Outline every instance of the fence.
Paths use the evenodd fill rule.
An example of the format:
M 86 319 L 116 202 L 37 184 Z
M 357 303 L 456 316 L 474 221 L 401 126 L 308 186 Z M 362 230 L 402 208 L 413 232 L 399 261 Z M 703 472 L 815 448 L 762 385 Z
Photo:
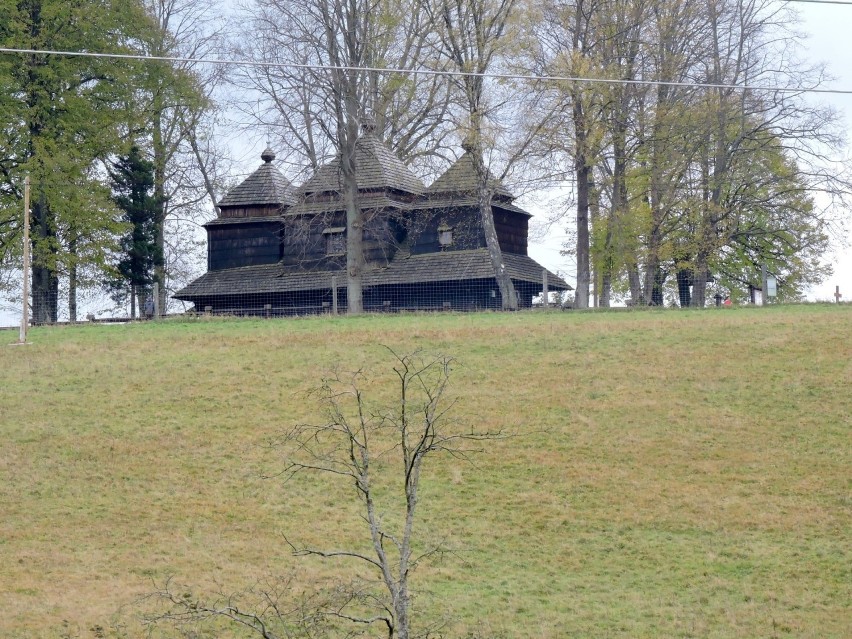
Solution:
M 346 275 L 338 272 L 305 272 L 284 274 L 268 268 L 265 273 L 247 269 L 238 279 L 233 271 L 212 271 L 169 296 L 161 296 L 157 288 L 124 292 L 121 305 L 103 291 L 79 291 L 72 297 L 67 290 L 33 294 L 28 305 L 32 325 L 86 321 L 125 321 L 156 318 L 166 314 L 185 313 L 267 318 L 346 313 L 349 308 Z M 362 310 L 383 313 L 499 310 L 503 308 L 502 297 L 497 281 L 474 270 L 458 273 L 433 271 L 430 279 L 422 281 L 402 281 L 383 270 L 366 271 L 362 284 Z M 547 306 L 562 305 L 566 299 L 567 283 L 544 269 L 533 276 L 512 279 L 518 309 Z M 0 304 L 0 325 L 10 327 L 20 325 L 23 306 L 20 296 Z

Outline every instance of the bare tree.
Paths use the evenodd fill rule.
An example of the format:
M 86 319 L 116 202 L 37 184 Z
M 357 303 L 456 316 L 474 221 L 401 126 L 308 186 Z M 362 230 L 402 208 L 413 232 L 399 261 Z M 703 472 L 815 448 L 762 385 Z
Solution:
M 143 83 L 138 92 L 139 132 L 131 133 L 137 142 L 145 143 L 154 164 L 155 194 L 162 205 L 156 220 L 157 240 L 160 258 L 155 266 L 155 279 L 159 284 L 160 308 L 166 309 L 168 281 L 189 267 L 185 257 L 195 254 L 187 242 L 197 224 L 215 210 L 219 175 L 224 174 L 223 159 L 214 142 L 216 104 L 212 98 L 223 82 L 225 68 L 219 65 L 205 66 L 192 60 L 205 58 L 221 51 L 223 44 L 224 21 L 211 3 L 200 0 L 144 0 L 143 5 L 152 26 L 136 45 L 146 54 L 153 56 L 178 56 L 184 61 L 146 63 Z
M 365 267 L 364 246 L 365 213 L 359 203 L 355 147 L 363 124 L 389 144 L 404 161 L 425 161 L 441 151 L 448 128 L 445 115 L 449 106 L 449 87 L 437 76 L 404 73 L 432 65 L 426 59 L 433 55 L 426 44 L 430 30 L 426 14 L 415 1 L 393 2 L 386 0 L 307 0 L 275 0 L 254 3 L 247 11 L 249 31 L 237 49 L 241 56 L 253 58 L 265 64 L 244 71 L 236 80 L 257 102 L 238 105 L 249 117 L 248 126 L 264 126 L 277 137 L 291 166 L 314 171 L 333 157 L 339 164 L 339 190 L 346 214 L 346 260 L 348 313 L 359 313 L 363 310 L 362 279 Z M 381 72 L 381 68 L 402 69 L 403 73 Z
M 481 442 L 505 436 L 500 432 L 474 432 L 455 429 L 449 416 L 455 403 L 448 390 L 454 360 L 446 356 L 429 356 L 420 352 L 400 355 L 390 350 L 393 360 L 391 382 L 396 388 L 392 405 L 375 404 L 364 391 L 371 382 L 364 371 L 325 378 L 316 393 L 326 418 L 321 424 L 296 424 L 271 443 L 287 455 L 283 468 L 269 477 L 287 481 L 300 474 L 311 473 L 348 484 L 366 527 L 364 544 L 336 549 L 305 547 L 285 536 L 289 548 L 296 557 L 335 558 L 350 560 L 372 576 L 338 584 L 328 592 L 300 600 L 293 596 L 292 578 L 268 580 L 236 595 L 221 595 L 208 602 L 180 594 L 168 584 L 157 595 L 169 608 L 151 619 L 155 622 L 192 622 L 212 618 L 224 618 L 248 628 L 265 639 L 312 636 L 322 627 L 323 636 L 349 636 L 351 625 L 384 627 L 389 639 L 406 639 L 429 636 L 435 630 L 414 615 L 411 579 L 418 565 L 432 556 L 449 551 L 444 545 L 425 545 L 415 532 L 422 476 L 428 461 L 441 453 L 465 460 Z M 389 477 L 385 460 L 396 460 Z
M 365 68 L 356 75 L 358 107 L 375 120 L 375 133 L 406 163 L 429 172 L 429 159 L 443 156 L 447 135 L 453 132 L 447 121 L 451 90 L 443 77 L 409 72 L 438 67 L 437 56 L 428 45 L 433 29 L 430 16 L 416 0 L 373 0 L 328 7 L 317 1 L 274 0 L 250 3 L 245 10 L 245 28 L 235 49 L 239 57 L 257 60 L 261 65 L 240 70 L 233 80 L 243 91 L 243 98 L 235 101 L 235 106 L 245 117 L 244 127 L 255 133 L 260 126 L 282 150 L 294 181 L 301 170 L 314 171 L 336 155 L 339 146 L 334 95 L 340 92 L 339 78 L 323 68 L 340 63 Z M 359 23 L 351 22 L 355 47 L 332 49 L 335 45 L 327 38 L 326 17 L 333 17 L 333 28 L 344 26 L 339 16 L 344 9 L 359 15 Z
M 516 4 L 515 0 L 439 0 L 433 3 L 425 2 L 424 6 L 434 15 L 438 49 L 443 57 L 450 61 L 453 69 L 462 73 L 453 77 L 462 97 L 461 109 L 465 112 L 465 122 L 461 123 L 462 146 L 470 156 L 478 180 L 477 197 L 481 221 L 488 250 L 504 309 L 514 310 L 518 308 L 517 294 L 505 265 L 495 226 L 491 202 L 496 182 L 485 161 L 487 122 L 490 112 L 485 86 L 487 73 L 494 70 L 496 60 L 508 43 L 507 33 Z
M 565 125 L 573 131 L 573 140 L 564 146 L 573 157 L 576 198 L 576 287 L 574 306 L 581 309 L 588 308 L 591 278 L 590 261 L 590 214 L 594 185 L 593 169 L 600 151 L 600 137 L 595 130 L 600 118 L 595 114 L 601 110 L 599 94 L 573 81 L 561 90 L 557 89 L 557 100 L 565 99 L 570 105 L 570 122 Z M 577 0 L 574 5 L 557 2 L 545 3 L 545 19 L 538 25 L 545 69 L 553 71 L 563 70 L 568 75 L 582 75 L 598 68 L 600 64 L 597 59 L 600 40 L 594 32 L 599 3 L 595 0 Z

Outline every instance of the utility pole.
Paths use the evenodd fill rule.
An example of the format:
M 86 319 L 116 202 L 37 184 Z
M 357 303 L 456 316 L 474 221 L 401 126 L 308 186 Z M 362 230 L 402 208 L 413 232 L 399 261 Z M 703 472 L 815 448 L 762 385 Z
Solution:
M 22 344 L 26 343 L 26 336 L 29 322 L 30 252 L 31 251 L 29 234 L 30 220 L 29 212 L 30 196 L 30 177 L 27 175 L 24 182 L 24 215 L 23 230 L 24 234 L 23 247 L 23 285 L 22 316 L 19 337 L 19 342 Z

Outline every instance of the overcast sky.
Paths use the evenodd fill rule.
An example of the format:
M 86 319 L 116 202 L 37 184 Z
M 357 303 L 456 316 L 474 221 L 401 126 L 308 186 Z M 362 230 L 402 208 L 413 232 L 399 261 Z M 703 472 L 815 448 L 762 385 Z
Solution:
M 837 79 L 832 83 L 832 88 L 852 90 L 852 38 L 849 33 L 852 26 L 852 5 L 797 3 L 804 20 L 803 28 L 810 34 L 808 51 L 813 60 L 828 63 L 832 75 Z M 838 284 L 846 302 L 852 300 L 852 218 L 852 212 L 847 211 L 847 227 L 844 239 L 846 246 L 836 245 L 834 256 L 828 256 L 828 261 L 834 265 L 835 274 L 811 292 L 811 297 L 820 300 L 831 299 Z M 833 95 L 820 98 L 842 110 L 848 140 L 852 135 L 852 95 Z

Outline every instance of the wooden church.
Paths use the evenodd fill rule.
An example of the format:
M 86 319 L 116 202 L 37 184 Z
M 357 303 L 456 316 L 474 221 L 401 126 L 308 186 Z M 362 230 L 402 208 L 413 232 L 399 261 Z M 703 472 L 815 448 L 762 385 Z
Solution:
M 219 202 L 219 217 L 205 225 L 208 236 L 208 272 L 175 294 L 175 298 L 193 303 L 197 311 L 246 315 L 285 315 L 319 313 L 346 308 L 346 229 L 339 160 L 326 164 L 297 189 L 273 166 L 274 153 L 268 149 L 261 156 L 263 164 Z M 469 310 L 501 308 L 500 293 L 485 241 L 476 198 L 477 180 L 470 157 L 466 153 L 428 188 L 368 129 L 363 132 L 356 145 L 358 202 L 365 216 L 364 243 L 366 266 L 363 277 L 364 310 Z M 533 297 L 543 291 L 544 279 L 550 291 L 568 291 L 571 286 L 526 255 L 530 214 L 513 204 L 514 197 L 502 184 L 493 183 L 492 211 L 505 266 L 514 284 L 521 307 L 531 307 Z

